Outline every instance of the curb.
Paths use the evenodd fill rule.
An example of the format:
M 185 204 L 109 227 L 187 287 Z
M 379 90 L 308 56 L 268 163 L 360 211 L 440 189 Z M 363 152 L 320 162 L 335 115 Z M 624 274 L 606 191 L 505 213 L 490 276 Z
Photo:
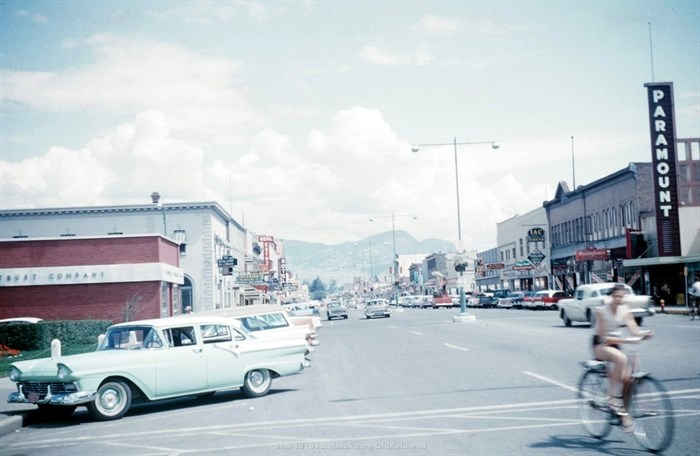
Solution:
M 13 433 L 21 429 L 22 427 L 25 415 L 24 413 L 17 415 L 10 415 L 0 414 L 0 437 Z

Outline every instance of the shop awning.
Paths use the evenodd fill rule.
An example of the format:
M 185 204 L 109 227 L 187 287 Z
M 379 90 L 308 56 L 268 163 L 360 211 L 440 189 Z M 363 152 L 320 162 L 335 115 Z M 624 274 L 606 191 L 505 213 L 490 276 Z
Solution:
M 696 263 L 700 262 L 700 255 L 692 255 L 690 256 L 677 256 L 644 258 L 632 259 L 627 259 L 623 260 L 623 267 L 631 267 L 654 266 L 660 265 L 683 264 Z

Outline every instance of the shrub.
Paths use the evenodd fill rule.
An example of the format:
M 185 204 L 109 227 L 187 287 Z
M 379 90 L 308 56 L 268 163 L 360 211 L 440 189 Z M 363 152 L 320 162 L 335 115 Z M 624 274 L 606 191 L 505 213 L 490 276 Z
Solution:
M 104 333 L 113 322 L 106 320 L 61 320 L 57 321 L 44 321 L 34 324 L 0 325 L 0 338 L 6 346 L 19 351 L 50 349 L 52 339 L 59 339 L 63 346 L 87 345 L 96 344 L 98 335 Z

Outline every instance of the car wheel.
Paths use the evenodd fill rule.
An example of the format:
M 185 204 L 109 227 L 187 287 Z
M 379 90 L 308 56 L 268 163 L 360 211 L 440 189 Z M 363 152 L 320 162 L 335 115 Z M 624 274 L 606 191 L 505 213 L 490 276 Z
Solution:
M 572 321 L 569 318 L 564 311 L 562 311 L 561 316 L 561 317 L 563 320 L 566 327 L 570 327 L 572 325 Z
M 127 383 L 117 380 L 104 382 L 97 390 L 95 400 L 87 404 L 89 414 L 95 419 L 101 421 L 105 421 L 118 419 L 125 415 L 129 409 L 131 404 L 132 394 L 131 389 Z
M 586 318 L 591 327 L 595 326 L 594 325 L 593 316 L 590 309 L 587 309 L 586 314 Z
M 256 369 L 248 372 L 245 377 L 244 384 L 241 389 L 247 397 L 261 397 L 268 393 L 271 387 L 271 383 L 272 379 L 269 370 L 265 369 Z
M 78 406 L 60 406 L 45 404 L 38 404 L 38 409 L 40 414 L 44 417 L 50 419 L 62 419 L 67 418 L 72 415 L 75 410 Z
M 344 315 L 343 319 L 344 317 L 344 319 L 348 319 L 348 315 Z

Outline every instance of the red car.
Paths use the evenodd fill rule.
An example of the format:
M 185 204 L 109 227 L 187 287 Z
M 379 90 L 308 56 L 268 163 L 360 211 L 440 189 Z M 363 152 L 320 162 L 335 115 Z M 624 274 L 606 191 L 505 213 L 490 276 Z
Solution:
M 533 309 L 535 308 L 534 303 L 534 299 L 537 293 L 536 291 L 525 291 L 521 299 L 520 306 L 521 307 L 525 309 Z
M 557 304 L 559 300 L 566 297 L 566 292 L 559 290 L 541 290 L 543 291 L 538 291 L 532 299 L 532 308 L 538 309 L 553 310 L 557 310 L 558 306 Z

